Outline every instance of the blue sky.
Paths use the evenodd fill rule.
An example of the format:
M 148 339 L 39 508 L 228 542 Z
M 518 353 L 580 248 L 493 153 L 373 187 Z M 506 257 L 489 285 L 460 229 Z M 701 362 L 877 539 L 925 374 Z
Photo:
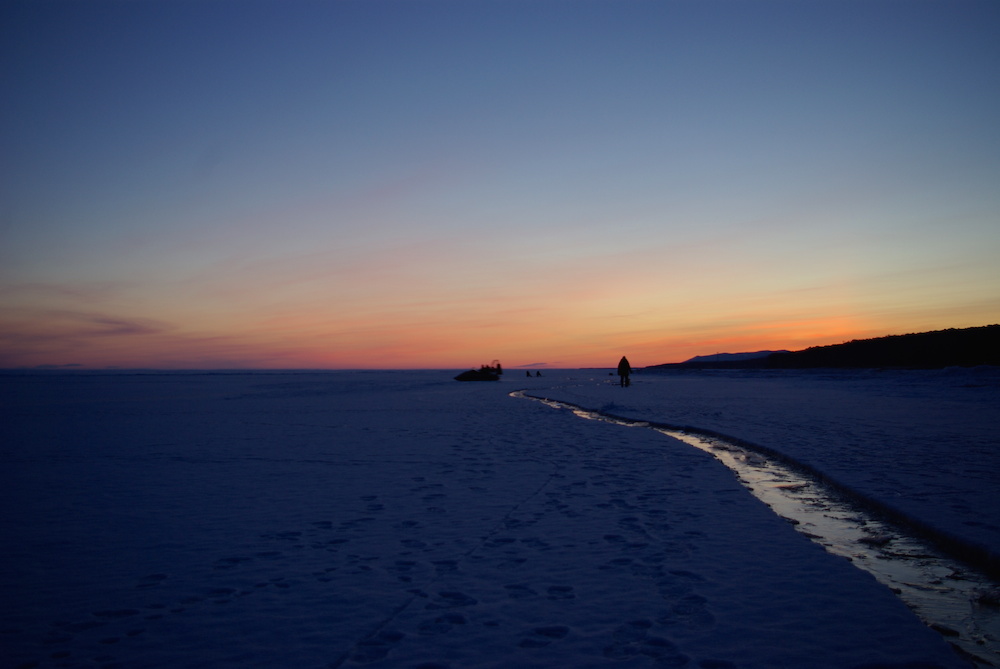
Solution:
M 433 2 L 162 2 L 4 2 L 0 10 L 0 283 L 0 366 L 51 364 L 187 367 L 463 367 L 499 357 L 509 364 L 598 365 L 628 353 L 635 364 L 655 364 L 723 350 L 806 347 L 859 337 L 1000 322 L 1000 4 L 995 2 L 853 1 L 631 2 L 627 1 Z

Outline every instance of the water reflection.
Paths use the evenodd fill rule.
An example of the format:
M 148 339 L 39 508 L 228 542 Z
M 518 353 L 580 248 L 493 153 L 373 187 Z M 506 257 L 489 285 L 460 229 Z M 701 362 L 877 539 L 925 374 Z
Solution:
M 512 396 L 536 400 L 554 408 L 568 409 L 582 418 L 651 429 L 711 454 L 733 471 L 750 492 L 798 530 L 833 554 L 845 557 L 895 592 L 926 624 L 939 632 L 962 654 L 981 666 L 1000 666 L 1000 585 L 977 571 L 942 555 L 931 546 L 905 529 L 876 516 L 809 473 L 801 471 L 790 464 L 719 437 L 672 429 L 642 421 L 612 416 L 565 402 L 535 397 L 518 390 Z

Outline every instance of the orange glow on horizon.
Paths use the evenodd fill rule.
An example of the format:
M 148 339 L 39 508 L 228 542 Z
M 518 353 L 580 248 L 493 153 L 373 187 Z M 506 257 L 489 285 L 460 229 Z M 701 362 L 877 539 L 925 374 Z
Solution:
M 535 366 L 554 368 L 611 367 L 625 354 L 636 367 L 683 361 L 701 355 L 783 349 L 794 350 L 864 338 L 948 328 L 977 326 L 997 321 L 974 315 L 991 312 L 990 305 L 918 311 L 903 320 L 890 311 L 868 308 L 837 287 L 840 298 L 822 300 L 822 291 L 809 291 L 807 302 L 795 291 L 744 299 L 738 311 L 710 292 L 703 301 L 683 301 L 668 295 L 629 293 L 626 284 L 553 263 L 551 267 L 501 284 L 480 273 L 466 295 L 466 283 L 447 284 L 425 274 L 419 281 L 405 281 L 407 256 L 398 254 L 389 284 L 379 284 L 380 269 L 355 265 L 361 283 L 338 286 L 342 270 L 337 270 L 331 292 L 330 272 L 322 272 L 323 255 L 294 266 L 286 262 L 252 273 L 226 268 L 210 280 L 200 277 L 204 302 L 171 301 L 158 319 L 140 314 L 128 317 L 113 316 L 130 298 L 103 286 L 89 298 L 86 287 L 71 292 L 33 287 L 7 293 L 17 305 L 0 313 L 0 368 L 77 365 L 87 368 L 252 369 L 468 369 L 498 358 L 506 367 Z
M 530 3 L 462 3 L 462 13 L 442 4 L 397 16 L 377 4 L 329 2 L 290 12 L 263 43 L 276 14 L 255 3 L 179 3 L 165 24 L 155 3 L 111 3 L 97 13 L 83 9 L 67 49 L 65 17 L 33 2 L 3 15 L 18 38 L 5 47 L 24 72 L 10 80 L 0 142 L 5 176 L 0 224 L 0 369 L 58 366 L 189 369 L 468 369 L 498 358 L 505 366 L 604 367 L 627 355 L 635 367 L 678 362 L 700 355 L 803 348 L 865 338 L 1000 322 L 1000 206 L 996 141 L 996 10 L 977 6 L 959 12 L 942 2 L 902 12 L 873 8 L 871 18 L 894 28 L 879 32 L 837 3 L 785 3 L 757 24 L 700 3 L 599 3 L 570 21 Z M 199 39 L 210 26 L 225 26 L 227 40 Z M 691 27 L 690 39 L 662 39 L 680 25 Z M 770 74 L 778 61 L 799 63 L 778 77 Z M 148 30 L 158 39 L 123 39 Z
M 510 329 L 479 328 L 450 331 L 434 327 L 402 329 L 359 327 L 335 333 L 307 321 L 273 332 L 258 332 L 239 337 L 228 335 L 208 336 L 172 331 L 143 331 L 115 333 L 85 334 L 55 330 L 40 338 L 36 334 L 32 353 L 15 358 L 0 356 L 0 367 L 30 367 L 46 365 L 78 365 L 82 368 L 253 369 L 466 369 L 497 359 L 509 369 L 524 366 L 558 368 L 612 367 L 623 354 L 637 367 L 681 361 L 700 355 L 782 349 L 794 350 L 904 332 L 880 331 L 842 317 L 744 325 L 728 334 L 706 331 L 660 337 L 600 336 L 589 339 L 583 336 L 561 347 L 551 334 L 533 338 L 512 338 Z

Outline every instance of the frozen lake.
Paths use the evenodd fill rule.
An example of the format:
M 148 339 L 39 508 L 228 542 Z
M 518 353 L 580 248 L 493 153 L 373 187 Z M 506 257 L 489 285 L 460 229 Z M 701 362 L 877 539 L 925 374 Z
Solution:
M 529 380 L 512 371 L 500 383 L 460 384 L 450 371 L 293 374 L 4 375 L 0 378 L 4 552 L 0 581 L 4 601 L 0 632 L 14 666 L 505 667 L 597 666 L 778 667 L 962 667 L 968 664 L 875 579 L 809 541 L 755 499 L 710 456 L 663 435 L 588 421 L 507 395 L 518 387 L 565 394 L 565 399 L 661 418 L 676 407 L 672 422 L 690 423 L 717 410 L 719 422 L 702 426 L 727 433 L 742 396 L 749 411 L 766 398 L 733 382 L 686 381 L 640 374 L 629 390 L 610 386 L 598 373 L 555 370 Z M 747 439 L 826 431 L 832 443 L 852 429 L 837 425 L 821 382 L 809 412 L 781 413 L 795 392 L 771 390 L 775 403 L 737 436 Z M 888 423 L 869 406 L 860 424 L 885 432 L 889 445 L 907 441 L 892 430 L 910 425 L 895 408 Z M 986 382 L 949 388 L 955 407 L 997 391 Z M 966 493 L 970 506 L 997 503 L 978 483 L 991 475 L 982 461 Z M 947 499 L 957 504 L 959 466 L 954 448 L 946 458 Z M 898 392 L 926 399 L 934 382 L 923 381 Z M 991 518 L 981 514 L 969 538 L 989 537 Z M 993 414 L 985 417 L 975 449 L 988 447 Z M 908 480 L 889 466 L 881 469 L 897 485 Z

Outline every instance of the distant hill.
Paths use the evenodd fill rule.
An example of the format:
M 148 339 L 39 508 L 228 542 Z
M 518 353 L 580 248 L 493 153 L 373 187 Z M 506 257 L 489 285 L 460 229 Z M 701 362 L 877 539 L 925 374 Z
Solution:
M 739 359 L 731 358 L 721 359 L 717 356 L 699 356 L 685 362 L 647 366 L 646 369 L 794 369 L 821 368 L 874 368 L 885 367 L 923 369 L 956 366 L 1000 365 L 1000 324 L 986 326 L 890 336 L 852 341 L 841 344 L 813 347 L 798 351 L 761 352 L 767 355 Z
M 760 358 L 764 358 L 775 353 L 786 353 L 790 352 L 786 350 L 778 351 L 763 351 L 739 353 L 719 353 L 710 355 L 696 356 L 681 364 L 716 362 L 728 362 L 750 360 Z

